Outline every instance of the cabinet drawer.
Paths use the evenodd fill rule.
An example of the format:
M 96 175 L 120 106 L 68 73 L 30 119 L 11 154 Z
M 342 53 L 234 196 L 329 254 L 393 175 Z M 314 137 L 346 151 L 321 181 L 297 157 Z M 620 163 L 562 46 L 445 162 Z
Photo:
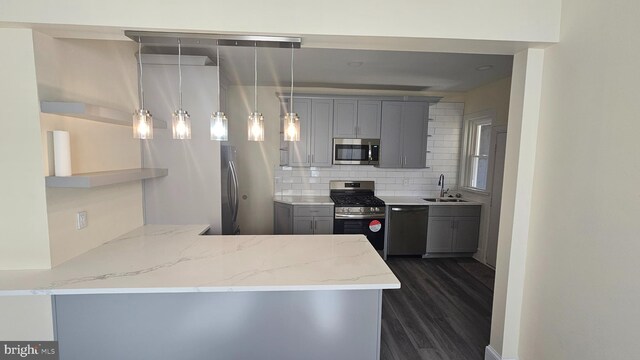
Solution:
M 479 205 L 454 205 L 450 206 L 444 205 L 429 206 L 429 216 L 460 216 L 464 217 L 469 216 L 480 216 L 481 206 Z
M 294 208 L 294 217 L 316 217 L 320 216 L 333 217 L 333 206 L 300 206 L 296 205 Z

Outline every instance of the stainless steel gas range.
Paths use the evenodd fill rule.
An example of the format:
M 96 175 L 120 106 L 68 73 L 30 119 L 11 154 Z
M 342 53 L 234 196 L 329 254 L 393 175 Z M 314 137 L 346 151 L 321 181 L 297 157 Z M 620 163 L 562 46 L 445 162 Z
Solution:
M 365 234 L 376 250 L 383 250 L 384 246 L 384 239 L 385 205 L 383 201 L 374 196 L 374 181 L 330 181 L 330 196 L 334 203 L 334 234 Z

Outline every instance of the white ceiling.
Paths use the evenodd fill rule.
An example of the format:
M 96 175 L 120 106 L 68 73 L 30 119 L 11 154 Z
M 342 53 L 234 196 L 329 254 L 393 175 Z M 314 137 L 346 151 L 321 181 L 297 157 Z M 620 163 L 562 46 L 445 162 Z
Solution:
M 330 88 L 419 90 L 442 91 L 466 91 L 487 83 L 509 76 L 512 68 L 512 56 L 467 54 L 412 52 L 303 48 L 295 50 L 294 77 L 296 87 L 326 87 Z M 289 87 L 290 79 L 290 64 L 291 50 L 279 48 L 258 48 L 258 85 Z M 254 85 L 254 49 L 250 47 L 220 47 L 221 71 L 225 74 L 232 85 Z M 183 54 L 207 55 L 215 60 L 215 48 L 183 48 Z M 174 53 L 173 49 L 145 48 L 146 52 Z M 492 65 L 491 70 L 479 71 L 475 68 L 484 65 Z M 362 64 L 359 66 L 348 65 L 353 62 Z
M 294 50 L 294 85 L 301 87 L 340 87 L 374 89 L 379 87 L 411 90 L 404 87 L 427 88 L 432 91 L 466 91 L 481 85 L 510 75 L 512 64 L 511 56 L 379 51 L 322 49 L 302 49 Z M 290 49 L 258 48 L 258 67 L 259 85 L 287 85 L 290 81 Z M 221 48 L 222 68 L 233 84 L 253 85 L 253 48 Z M 477 72 L 476 67 L 484 65 L 494 65 L 491 70 Z M 359 66 L 348 65 L 353 62 L 362 64 Z

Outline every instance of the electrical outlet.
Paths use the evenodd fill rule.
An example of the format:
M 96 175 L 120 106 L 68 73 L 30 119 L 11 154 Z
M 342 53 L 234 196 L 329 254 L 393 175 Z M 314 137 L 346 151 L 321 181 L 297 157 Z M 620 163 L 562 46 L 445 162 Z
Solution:
M 88 225 L 88 215 L 86 211 L 81 211 L 77 213 L 77 222 L 76 226 L 77 230 L 79 230 L 87 227 Z
M 403 181 L 403 185 L 409 185 L 409 180 L 408 178 L 404 178 Z

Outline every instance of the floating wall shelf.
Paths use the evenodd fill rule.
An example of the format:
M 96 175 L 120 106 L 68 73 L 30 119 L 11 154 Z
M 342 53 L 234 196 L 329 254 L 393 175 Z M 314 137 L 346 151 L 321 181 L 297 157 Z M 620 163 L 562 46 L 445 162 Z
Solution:
M 41 101 L 41 112 L 66 116 L 124 126 L 132 126 L 132 114 L 118 110 L 95 105 L 78 102 Z M 167 124 L 163 121 L 154 119 L 154 128 L 167 129 Z
M 166 176 L 168 175 L 168 170 L 159 168 L 143 168 L 139 169 L 132 169 L 108 171 L 78 174 L 66 177 L 48 176 L 45 178 L 47 187 L 68 188 L 90 188 L 128 182 L 148 179 Z

